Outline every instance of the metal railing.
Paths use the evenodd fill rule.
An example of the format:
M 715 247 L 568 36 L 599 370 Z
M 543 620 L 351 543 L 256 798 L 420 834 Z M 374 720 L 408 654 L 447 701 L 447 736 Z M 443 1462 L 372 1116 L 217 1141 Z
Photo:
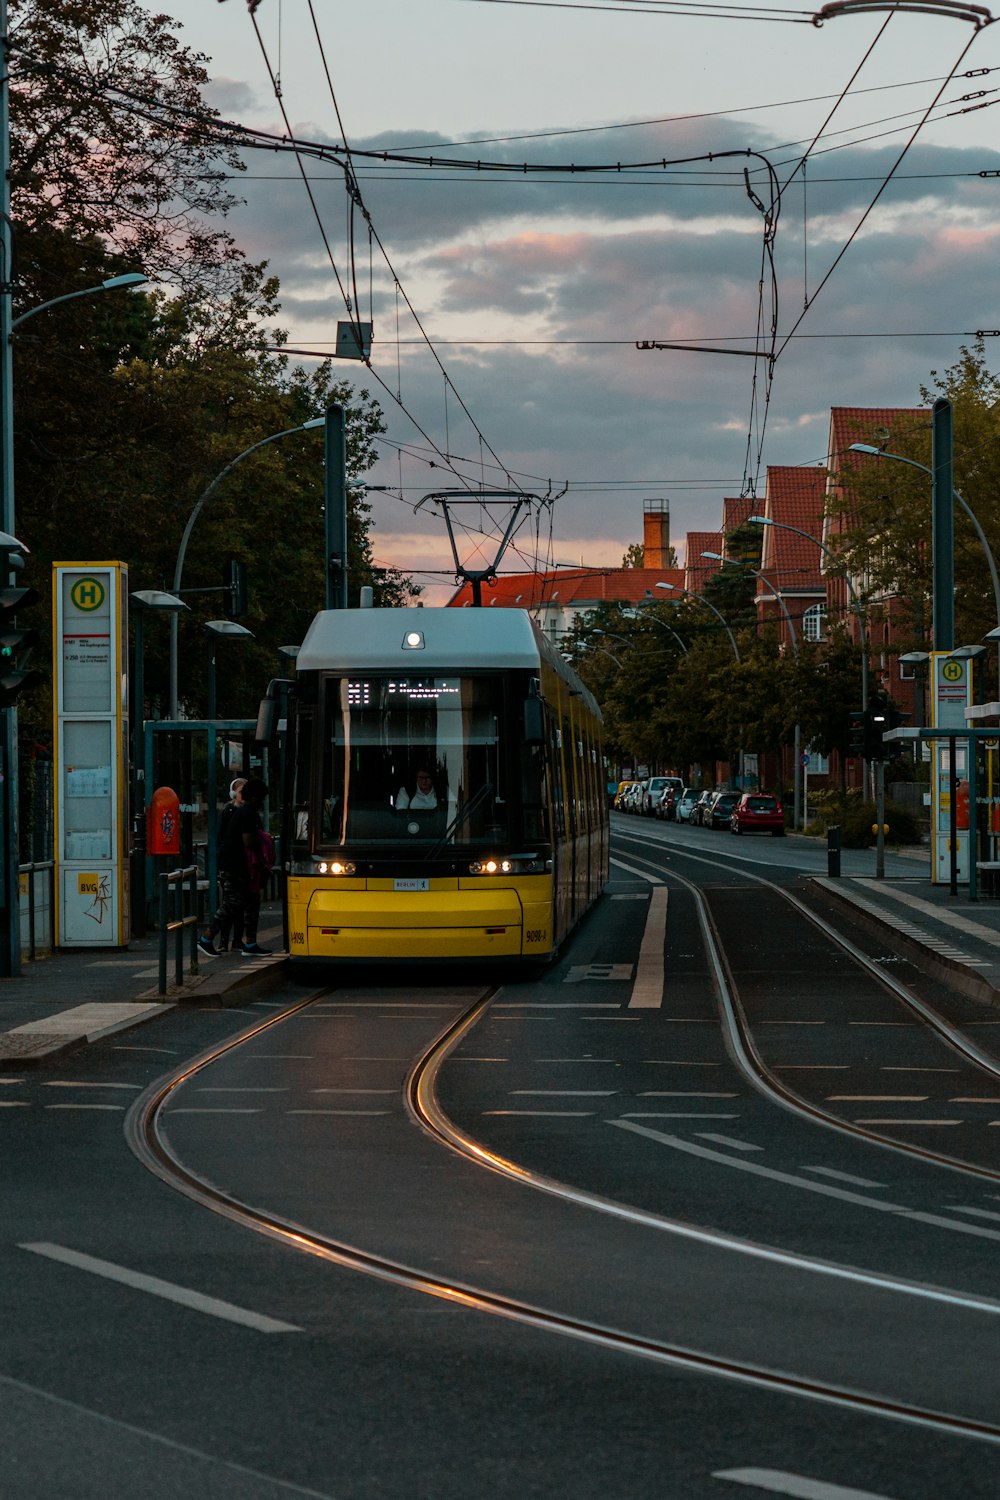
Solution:
M 174 981 L 177 986 L 183 985 L 184 967 L 184 931 L 190 930 L 190 968 L 196 972 L 198 965 L 198 886 L 199 870 L 196 864 L 184 868 L 162 873 L 158 876 L 159 892 L 159 994 L 164 995 L 167 990 L 167 966 L 168 934 L 174 934 Z M 185 911 L 185 894 L 188 898 Z
M 36 892 L 36 876 L 40 873 L 47 875 L 48 898 L 42 907 L 47 930 L 42 945 L 43 951 L 50 952 L 54 945 L 55 867 L 53 860 L 27 862 L 18 866 L 19 878 L 27 876 L 27 901 L 28 935 L 27 949 L 22 955 L 28 962 L 37 959 L 38 947 Z M 24 902 L 20 900 L 19 890 L 19 900 L 22 915 L 24 911 Z

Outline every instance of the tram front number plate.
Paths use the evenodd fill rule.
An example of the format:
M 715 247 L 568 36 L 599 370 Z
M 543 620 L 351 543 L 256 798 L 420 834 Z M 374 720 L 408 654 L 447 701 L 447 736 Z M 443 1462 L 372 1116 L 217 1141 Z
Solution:
M 395 878 L 393 884 L 394 891 L 401 892 L 429 891 L 429 880 L 425 878 Z

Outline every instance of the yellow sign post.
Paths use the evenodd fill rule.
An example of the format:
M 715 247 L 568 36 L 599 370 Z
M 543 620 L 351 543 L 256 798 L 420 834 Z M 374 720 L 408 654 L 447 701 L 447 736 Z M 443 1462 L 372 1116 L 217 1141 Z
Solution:
M 127 675 L 127 569 L 120 563 L 55 564 L 53 571 L 54 613 L 55 814 L 56 906 L 55 940 L 57 947 L 124 947 L 130 939 L 129 874 Z

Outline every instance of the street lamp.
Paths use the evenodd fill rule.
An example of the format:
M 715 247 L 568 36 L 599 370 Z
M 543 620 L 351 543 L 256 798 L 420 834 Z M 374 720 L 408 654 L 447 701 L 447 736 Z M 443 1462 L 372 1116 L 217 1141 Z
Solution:
M 203 491 L 194 505 L 184 529 L 178 551 L 173 578 L 173 589 L 175 593 L 180 593 L 183 569 L 188 543 L 195 521 L 209 498 L 237 464 L 259 449 L 285 436 L 326 426 L 326 417 L 320 417 L 270 435 L 243 450 L 221 470 Z M 176 720 L 178 716 L 178 630 L 176 618 L 171 622 L 170 651 L 170 718 Z
M 655 587 L 660 589 L 674 591 L 680 594 L 697 599 L 705 605 L 721 622 L 727 634 L 737 662 L 741 661 L 740 653 L 733 632 L 725 618 L 717 608 L 706 598 L 702 595 L 665 582 L 656 582 Z M 679 599 L 672 601 L 679 604 Z
M 976 515 L 958 491 L 952 488 L 953 497 L 960 505 L 973 526 L 985 554 L 990 573 L 993 589 L 998 628 L 1000 628 L 1000 579 L 995 558 Z M 886 458 L 909 465 L 921 471 L 933 480 L 934 474 L 933 469 L 905 456 L 887 452 L 871 445 L 861 444 L 852 444 L 848 451 L 880 458 Z M 998 672 L 1000 672 L 1000 656 L 998 656 Z
M 28 310 L 12 321 L 11 332 L 35 315 L 54 306 L 80 297 L 97 294 L 102 292 L 146 284 L 149 278 L 143 272 L 128 272 L 105 279 L 97 285 L 67 293 L 48 300 Z
M 144 731 L 144 620 L 146 612 L 170 612 L 174 620 L 178 612 L 188 610 L 188 606 L 173 594 L 158 590 L 141 590 L 130 593 L 129 597 L 134 613 L 134 672 L 129 696 L 132 716 L 133 750 L 133 832 L 132 899 L 133 933 L 141 937 L 146 930 L 145 853 L 145 780 Z
M 783 522 L 778 522 L 768 517 L 753 515 L 748 518 L 748 523 L 773 527 L 793 532 L 805 538 L 817 546 L 823 554 L 837 564 L 842 574 L 853 607 L 858 617 L 862 651 L 861 667 L 862 671 L 862 707 L 866 710 L 868 702 L 868 635 L 863 611 L 859 598 L 845 566 L 843 562 L 831 548 L 807 531 Z
M 208 666 L 208 707 L 207 716 L 210 721 L 216 719 L 216 656 L 218 639 L 225 638 L 254 639 L 253 632 L 236 622 L 226 619 L 206 621 L 205 628 L 210 644 Z
M 669 633 L 673 637 L 684 654 L 688 653 L 688 646 L 681 636 L 665 621 L 655 614 L 642 615 L 638 607 L 635 611 L 626 613 L 626 618 L 642 622 L 651 622 L 658 625 Z

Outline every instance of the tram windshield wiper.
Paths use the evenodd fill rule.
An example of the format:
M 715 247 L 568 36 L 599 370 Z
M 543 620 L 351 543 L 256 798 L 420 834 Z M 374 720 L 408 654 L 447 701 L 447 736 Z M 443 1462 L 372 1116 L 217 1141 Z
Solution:
M 447 843 L 454 835 L 474 809 L 484 801 L 494 790 L 492 783 L 486 782 L 472 798 L 459 809 L 439 840 L 429 852 L 427 856 L 428 861 L 436 859 Z

